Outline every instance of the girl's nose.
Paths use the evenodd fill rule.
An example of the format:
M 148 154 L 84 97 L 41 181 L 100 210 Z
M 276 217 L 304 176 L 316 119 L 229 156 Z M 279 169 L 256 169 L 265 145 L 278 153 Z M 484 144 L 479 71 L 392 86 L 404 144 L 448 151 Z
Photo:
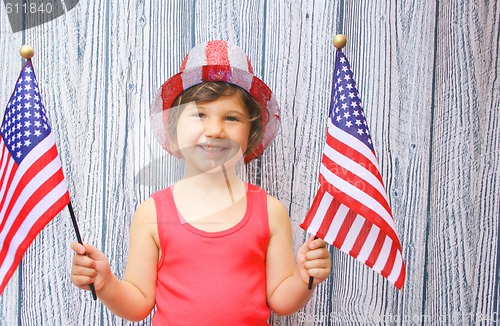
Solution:
M 206 137 L 220 138 L 223 137 L 224 132 L 222 124 L 218 121 L 208 119 L 203 123 L 204 133 Z

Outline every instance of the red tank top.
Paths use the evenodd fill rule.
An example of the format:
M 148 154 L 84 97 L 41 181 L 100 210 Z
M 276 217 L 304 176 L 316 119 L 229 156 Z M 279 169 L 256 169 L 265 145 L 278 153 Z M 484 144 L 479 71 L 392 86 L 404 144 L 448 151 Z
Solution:
M 259 187 L 248 184 L 246 214 L 239 223 L 229 229 L 217 232 L 207 232 L 196 228 L 182 220 L 174 203 L 171 187 L 157 192 L 152 195 L 156 206 L 158 230 L 162 254 L 159 261 L 156 294 L 156 309 L 153 319 L 153 325 L 215 325 L 266 325 L 270 314 L 266 298 L 266 254 L 270 234 L 268 221 L 266 192 Z

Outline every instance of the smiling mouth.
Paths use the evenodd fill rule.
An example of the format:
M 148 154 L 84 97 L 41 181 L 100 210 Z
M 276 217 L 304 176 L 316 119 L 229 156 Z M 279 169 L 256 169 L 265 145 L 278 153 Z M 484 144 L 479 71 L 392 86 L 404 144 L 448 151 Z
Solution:
M 222 147 L 217 147 L 202 145 L 203 146 L 199 146 L 205 151 L 211 153 L 216 153 L 220 152 L 225 149 Z

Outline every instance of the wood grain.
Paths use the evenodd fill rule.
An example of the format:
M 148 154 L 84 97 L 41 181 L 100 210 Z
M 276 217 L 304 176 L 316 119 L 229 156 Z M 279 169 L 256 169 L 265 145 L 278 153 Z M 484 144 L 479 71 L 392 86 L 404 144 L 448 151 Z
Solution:
M 431 181 L 440 185 L 431 188 L 431 222 L 429 234 L 430 246 L 428 257 L 428 268 L 432 270 L 432 277 L 427 279 L 426 308 L 432 314 L 441 314 L 445 311 L 455 315 L 458 321 L 465 324 L 483 322 L 492 317 L 494 312 L 498 313 L 498 278 L 490 273 L 498 268 L 498 177 L 496 172 L 492 178 L 485 175 L 490 163 L 498 162 L 498 128 L 499 117 L 498 108 L 498 27 L 492 27 L 494 21 L 498 24 L 499 9 L 495 6 L 481 9 L 488 19 L 479 19 L 477 6 L 471 2 L 458 7 L 446 2 L 439 5 L 437 60 L 435 75 L 435 100 L 433 150 Z M 496 42 L 483 41 L 496 37 Z
M 176 72 L 190 47 L 210 39 L 226 39 L 241 46 L 249 55 L 256 73 L 273 89 L 282 111 L 281 131 L 261 159 L 250 164 L 244 172 L 248 181 L 259 184 L 285 204 L 293 226 L 295 251 L 308 237 L 300 227 L 318 187 L 317 176 L 323 146 L 334 59 L 333 36 L 342 31 L 349 39 L 344 51 L 352 66 L 387 189 L 407 268 L 406 286 L 399 292 L 378 274 L 334 248 L 332 276 L 318 287 L 310 303 L 298 313 L 285 317 L 271 315 L 272 325 L 316 325 L 379 324 L 410 325 L 492 323 L 499 313 L 500 121 L 499 47 L 500 9 L 495 1 L 436 2 L 396 1 L 381 2 L 316 0 L 312 1 L 175 0 L 165 1 L 80 2 L 72 11 L 50 23 L 13 34 L 4 13 L 0 15 L 0 101 L 4 109 L 22 64 L 18 51 L 23 42 L 32 44 L 36 52 L 33 62 L 63 164 L 83 239 L 105 251 L 116 274 L 123 275 L 128 249 L 128 228 L 136 206 L 154 192 L 178 180 L 183 174 L 182 162 L 166 154 L 153 137 L 149 120 L 149 105 L 161 84 Z M 151 318 L 132 324 L 113 316 L 101 304 L 71 284 L 69 273 L 72 255 L 68 244 L 76 239 L 66 209 L 41 232 L 27 252 L 20 267 L 0 298 L 0 325 L 150 325 Z

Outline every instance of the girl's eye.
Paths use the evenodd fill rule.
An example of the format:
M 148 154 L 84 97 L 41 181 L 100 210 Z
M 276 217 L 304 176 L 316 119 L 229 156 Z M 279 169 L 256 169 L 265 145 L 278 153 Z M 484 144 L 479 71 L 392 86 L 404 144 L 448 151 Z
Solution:
M 225 118 L 227 119 L 226 120 L 234 122 L 240 121 L 239 120 L 237 117 L 233 116 L 229 116 Z
M 205 114 L 198 112 L 196 114 L 195 112 L 192 116 L 197 118 L 201 118 L 200 119 L 205 117 Z

